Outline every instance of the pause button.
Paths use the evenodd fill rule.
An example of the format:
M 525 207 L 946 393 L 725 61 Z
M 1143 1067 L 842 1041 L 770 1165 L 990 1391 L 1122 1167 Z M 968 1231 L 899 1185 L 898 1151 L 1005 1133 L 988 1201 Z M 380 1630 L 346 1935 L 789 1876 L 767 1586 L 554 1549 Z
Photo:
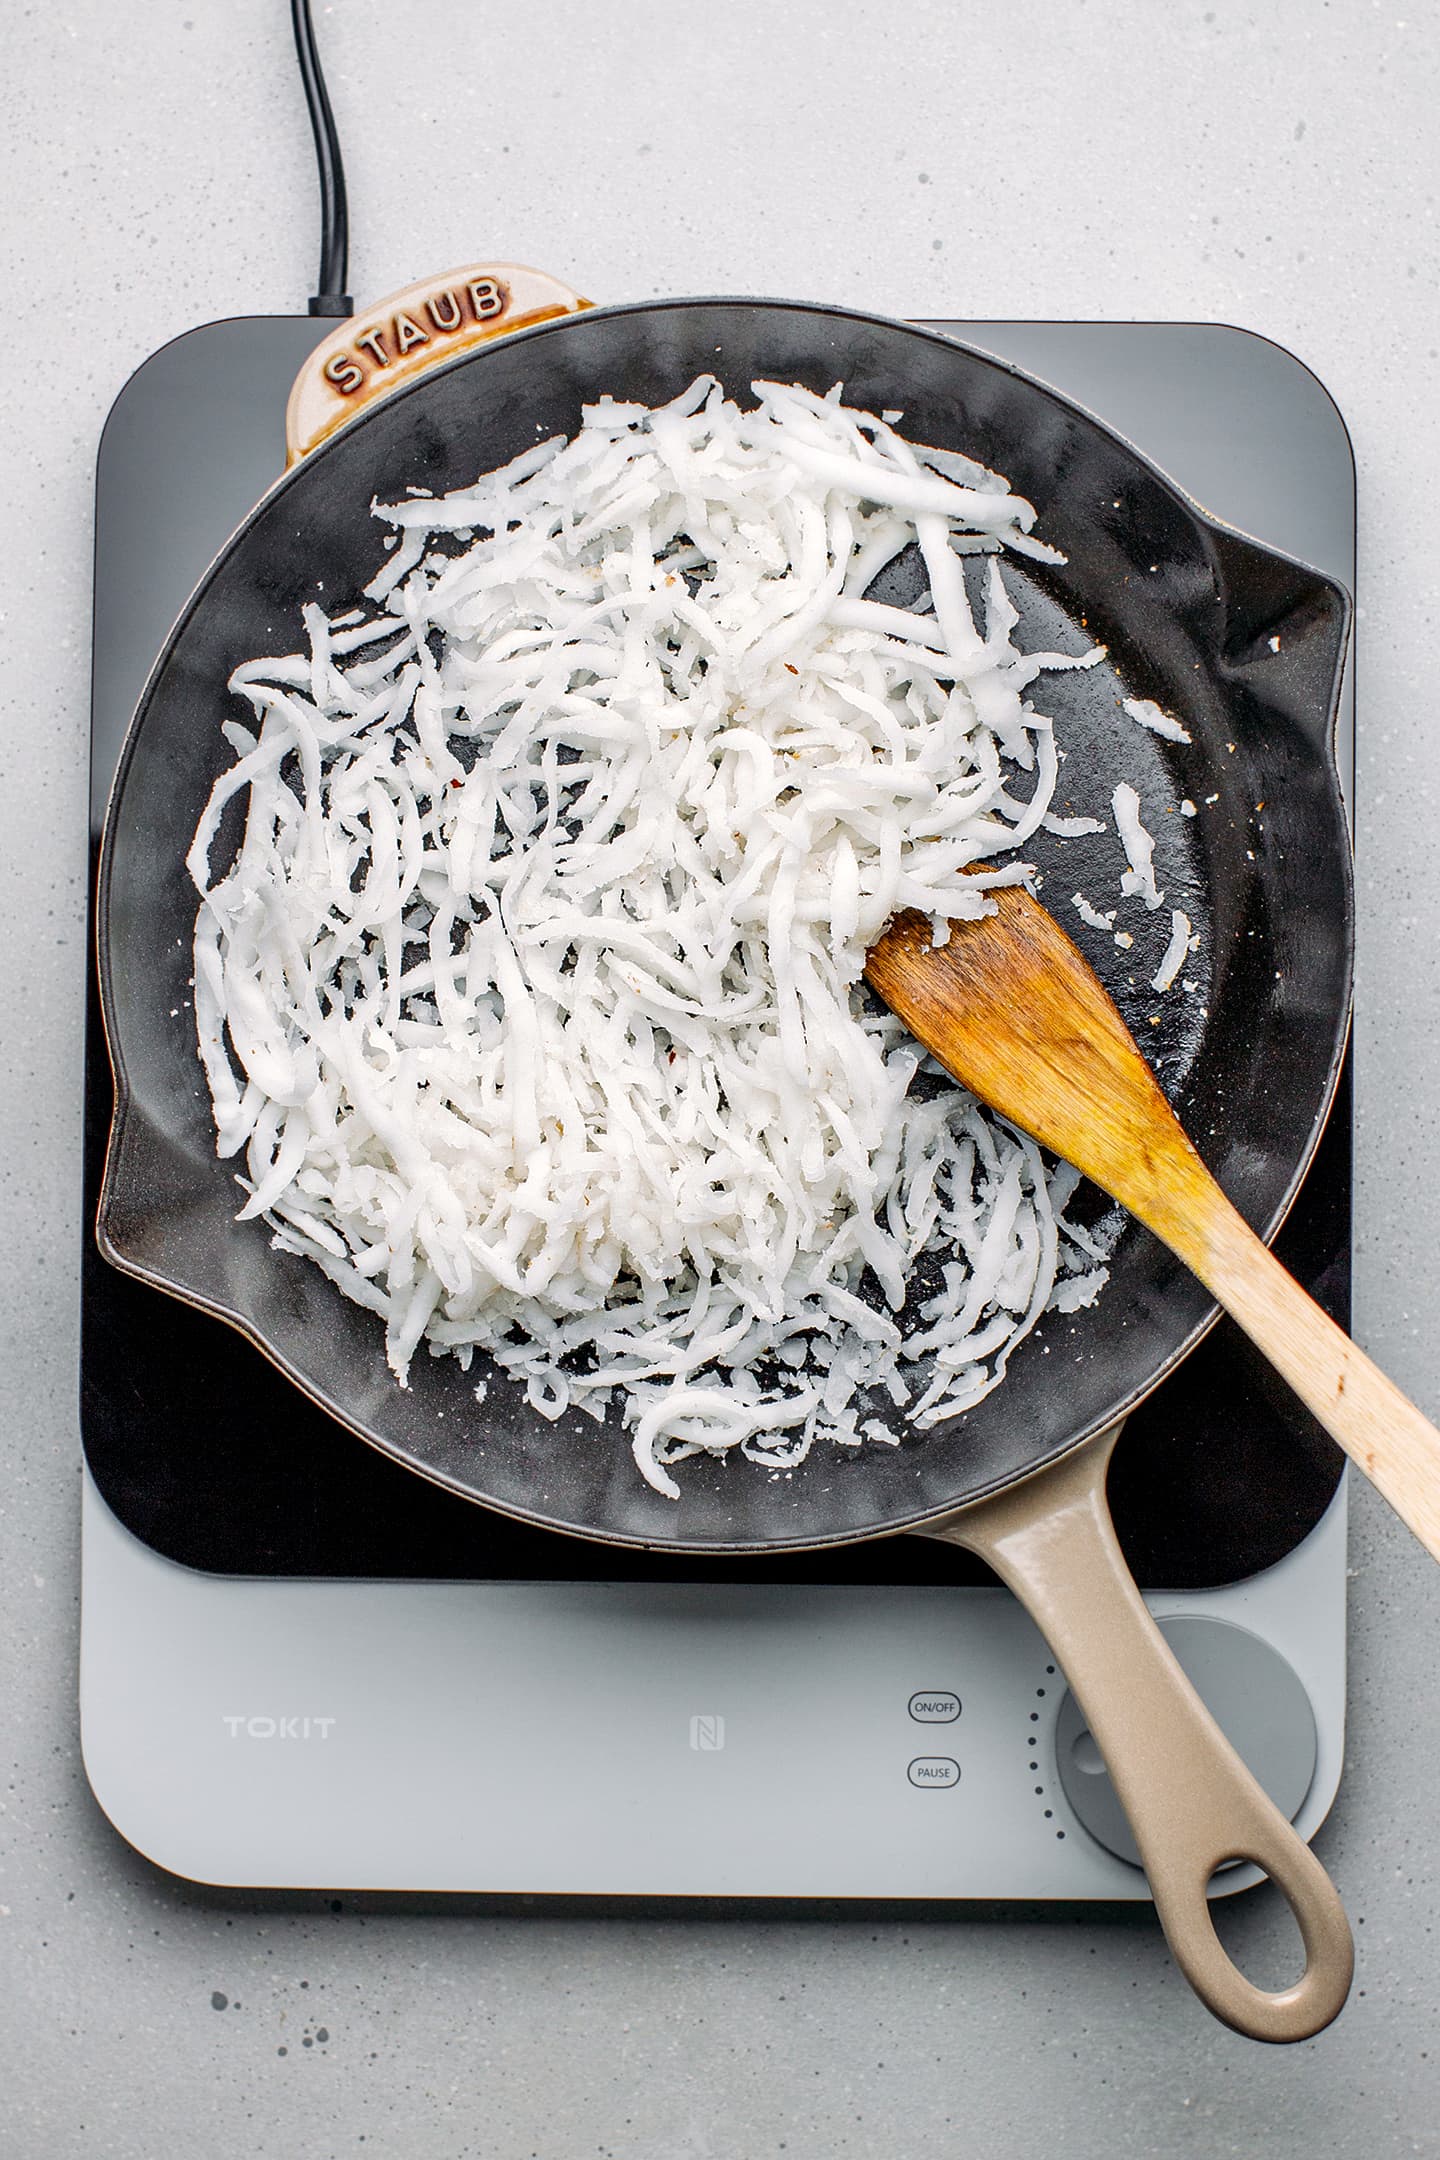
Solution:
M 955 1759 L 925 1756 L 911 1760 L 907 1773 L 910 1784 L 923 1789 L 936 1789 L 954 1786 L 960 1780 L 960 1768 Z

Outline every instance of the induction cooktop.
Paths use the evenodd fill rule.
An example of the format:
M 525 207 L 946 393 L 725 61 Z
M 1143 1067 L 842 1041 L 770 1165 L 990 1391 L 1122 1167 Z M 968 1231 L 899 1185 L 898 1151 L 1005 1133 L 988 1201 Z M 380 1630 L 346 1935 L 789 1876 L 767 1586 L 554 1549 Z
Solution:
M 93 991 L 87 1038 L 81 1423 L 86 1458 L 81 1694 L 84 1757 L 97 1796 L 123 1834 L 161 1865 L 208 1882 L 310 1887 L 799 1898 L 1144 1897 L 1147 1889 L 1102 1766 L 1041 1637 L 980 1563 L 949 1545 L 907 1536 L 822 1553 L 712 1562 L 593 1545 L 503 1519 L 420 1480 L 327 1419 L 233 1331 L 107 1267 L 91 1229 L 110 1110 L 110 1078 Z M 1342 1457 L 1225 1320 L 1128 1422 L 1115 1454 L 1110 1496 L 1125 1553 L 1192 1677 L 1275 1797 L 1311 1834 L 1334 1798 L 1343 1751 L 1345 1554 Z M 121 741 L 150 664 L 193 583 L 282 464 L 284 399 L 324 320 L 238 317 L 190 332 L 145 362 L 115 401 L 98 467 L 91 817 L 96 842 Z M 1051 382 L 1137 442 L 1215 515 L 1354 583 L 1354 476 L 1344 424 L 1317 379 L 1276 345 L 1222 325 L 936 322 Z M 1346 1073 L 1329 1128 L 1276 1249 L 1337 1319 L 1349 1318 L 1350 1090 Z M 1354 767 L 1349 690 L 1339 746 L 1346 787 Z M 1239 1866 L 1218 1887 L 1257 1879 Z

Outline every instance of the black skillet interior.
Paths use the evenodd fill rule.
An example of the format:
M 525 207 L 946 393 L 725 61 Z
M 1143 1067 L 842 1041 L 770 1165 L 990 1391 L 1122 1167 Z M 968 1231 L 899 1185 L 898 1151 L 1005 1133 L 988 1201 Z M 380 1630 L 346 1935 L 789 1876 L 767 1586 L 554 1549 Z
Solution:
M 237 1224 L 230 1166 L 218 1163 L 188 1007 L 193 898 L 182 860 L 209 785 L 230 756 L 218 729 L 229 671 L 243 659 L 297 648 L 300 605 L 314 596 L 333 612 L 354 602 L 383 555 L 371 500 L 462 485 L 540 437 L 574 430 L 583 404 L 604 393 L 656 403 L 711 370 L 739 397 L 756 376 L 801 382 L 871 408 L 902 407 L 907 434 L 980 457 L 1038 505 L 1040 532 L 1068 556 L 1064 566 L 1006 564 L 1024 646 L 1109 648 L 1102 668 L 1043 678 L 1031 695 L 1055 716 L 1065 759 L 1055 808 L 1105 818 L 1103 835 L 1032 843 L 1045 896 L 1111 988 L 1206 1159 L 1248 1219 L 1266 1230 L 1281 1217 L 1322 1127 L 1345 1035 L 1350 975 L 1349 855 L 1330 739 L 1349 614 L 1345 595 L 1331 580 L 1213 525 L 1127 445 L 1065 400 L 1001 363 L 914 327 L 839 310 L 774 302 L 692 301 L 599 310 L 500 341 L 393 396 L 309 458 L 261 503 L 201 585 L 156 667 L 123 755 L 107 825 L 99 907 L 102 989 L 120 1099 L 101 1209 L 101 1244 L 120 1266 L 240 1324 L 308 1393 L 390 1454 L 460 1493 L 539 1523 L 677 1551 L 806 1547 L 899 1529 L 962 1504 L 1051 1458 L 1137 1400 L 1196 1336 L 1213 1309 L 1194 1279 L 1146 1233 L 1127 1225 L 1095 1308 L 1045 1320 L 1014 1357 L 1004 1386 L 950 1427 L 853 1457 L 822 1449 L 791 1473 L 697 1457 L 682 1467 L 683 1501 L 672 1506 L 640 1483 L 622 1436 L 575 1414 L 550 1425 L 498 1374 L 482 1410 L 455 1362 L 418 1357 L 407 1392 L 392 1383 L 377 1324 L 303 1261 L 271 1251 L 263 1226 Z M 1108 798 L 1121 778 L 1138 788 L 1166 906 L 1120 905 L 1130 949 L 1080 923 L 1071 895 L 1115 907 L 1123 861 Z M 1202 934 L 1186 990 L 1150 991 L 1175 906 Z M 1154 697 L 1191 730 L 1190 746 L 1160 741 L 1122 711 L 1120 696 Z

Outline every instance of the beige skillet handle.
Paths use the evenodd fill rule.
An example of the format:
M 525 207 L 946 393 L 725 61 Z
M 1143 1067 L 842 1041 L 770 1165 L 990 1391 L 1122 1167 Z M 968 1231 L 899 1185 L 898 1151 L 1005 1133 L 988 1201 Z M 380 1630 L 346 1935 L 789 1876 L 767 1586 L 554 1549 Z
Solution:
M 475 264 L 413 284 L 342 324 L 317 346 L 298 373 L 286 408 L 287 467 L 294 464 L 355 415 L 427 369 L 496 336 L 586 308 L 592 304 L 557 279 L 521 264 Z
M 1162 1925 L 1177 1962 L 1201 1999 L 1225 2023 L 1254 2039 L 1287 2043 L 1311 2037 L 1333 2021 L 1347 1998 L 1353 1971 L 1353 1939 L 1337 1893 L 1309 1847 L 1259 1786 L 1206 1710 L 1163 1639 L 1131 1578 L 1110 1522 L 1104 1483 L 1117 1429 L 1016 1485 L 963 1511 L 933 1532 L 982 1556 L 1021 1599 L 1052 1647 L 1097 1742 L 1136 1838 Z M 1306 1954 L 1305 1972 L 1293 1986 L 1271 1994 L 1256 1987 L 1234 1965 L 1215 1933 L 1205 1889 L 1218 1866 L 1234 1858 L 1252 1860 L 1277 1884 L 1298 1921 Z

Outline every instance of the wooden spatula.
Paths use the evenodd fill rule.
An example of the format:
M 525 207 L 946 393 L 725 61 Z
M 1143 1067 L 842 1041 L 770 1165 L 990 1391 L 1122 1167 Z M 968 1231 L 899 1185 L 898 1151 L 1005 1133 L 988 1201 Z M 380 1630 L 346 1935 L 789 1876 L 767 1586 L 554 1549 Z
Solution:
M 966 1087 L 1107 1190 L 1185 1261 L 1437 1559 L 1440 1555 L 1440 1433 L 1296 1283 L 1229 1202 L 1184 1133 L 1111 999 L 1076 947 L 1040 902 L 1019 886 L 994 891 L 999 911 L 975 923 L 955 923 L 948 945 L 934 949 L 929 921 L 910 912 L 896 917 L 867 958 L 866 978 L 931 1053 Z

